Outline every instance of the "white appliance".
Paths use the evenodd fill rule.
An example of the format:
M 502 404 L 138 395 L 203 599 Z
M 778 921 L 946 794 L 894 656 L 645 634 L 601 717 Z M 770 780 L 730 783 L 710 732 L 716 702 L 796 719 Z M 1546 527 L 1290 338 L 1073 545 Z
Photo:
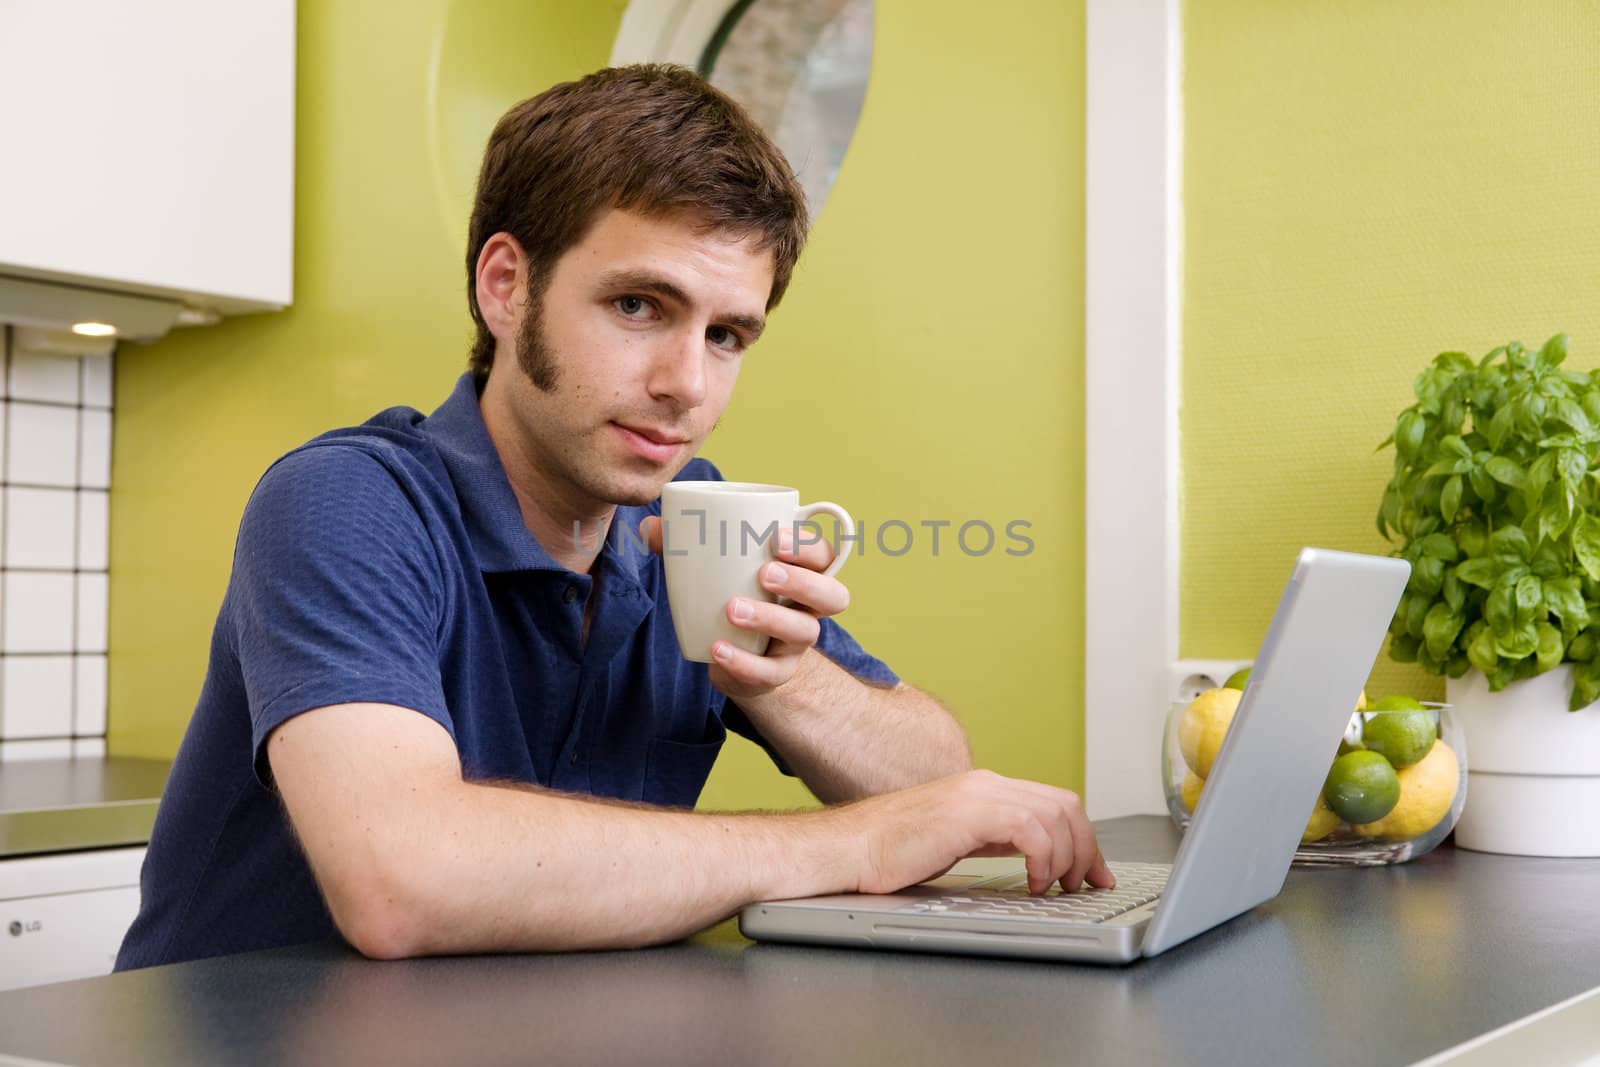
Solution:
M 40 855 L 0 860 L 0 990 L 109 974 L 122 939 L 135 917 L 139 906 L 138 874 L 146 851 L 143 846 Z

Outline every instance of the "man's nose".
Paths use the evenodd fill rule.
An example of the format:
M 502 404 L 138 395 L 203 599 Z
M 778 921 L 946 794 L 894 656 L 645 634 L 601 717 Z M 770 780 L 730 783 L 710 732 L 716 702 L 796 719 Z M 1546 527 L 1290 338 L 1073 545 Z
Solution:
M 686 331 L 672 334 L 671 339 L 664 342 L 652 365 L 648 389 L 653 398 L 672 401 L 684 409 L 697 407 L 706 396 L 706 358 L 703 332 Z

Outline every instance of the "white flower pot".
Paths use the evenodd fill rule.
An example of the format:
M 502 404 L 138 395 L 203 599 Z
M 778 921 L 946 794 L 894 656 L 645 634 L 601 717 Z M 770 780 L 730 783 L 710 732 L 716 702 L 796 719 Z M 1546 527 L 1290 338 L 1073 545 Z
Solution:
M 1600 856 L 1600 701 L 1576 712 L 1567 711 L 1572 685 L 1571 666 L 1564 665 L 1554 670 L 1510 685 L 1500 693 L 1490 693 L 1485 675 L 1474 669 L 1460 679 L 1447 679 L 1447 697 L 1467 738 L 1469 783 L 1465 807 L 1455 830 L 1456 845 L 1473 850 L 1516 855 L 1560 857 Z

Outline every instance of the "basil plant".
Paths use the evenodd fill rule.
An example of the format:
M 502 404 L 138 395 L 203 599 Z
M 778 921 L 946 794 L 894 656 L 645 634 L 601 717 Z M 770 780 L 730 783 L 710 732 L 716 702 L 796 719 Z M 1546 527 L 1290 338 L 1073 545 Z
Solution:
M 1395 447 L 1394 474 L 1383 495 L 1376 525 L 1386 539 L 1403 539 L 1398 554 L 1411 563 L 1413 572 L 1390 627 L 1392 659 L 1418 663 L 1431 673 L 1459 677 L 1473 666 L 1486 674 L 1491 691 L 1570 661 L 1576 676 L 1569 708 L 1576 711 L 1600 698 L 1600 468 L 1594 466 L 1600 439 L 1600 372 L 1581 373 L 1563 369 L 1569 338 L 1558 334 L 1534 352 L 1515 342 L 1496 348 L 1478 362 L 1459 352 L 1441 353 L 1415 380 L 1416 403 L 1399 414 L 1394 433 L 1378 447 Z

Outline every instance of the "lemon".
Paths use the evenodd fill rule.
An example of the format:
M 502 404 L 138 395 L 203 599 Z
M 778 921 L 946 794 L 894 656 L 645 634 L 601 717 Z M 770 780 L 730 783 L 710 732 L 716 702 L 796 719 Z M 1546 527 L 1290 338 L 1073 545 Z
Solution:
M 1301 839 L 1301 843 L 1310 843 L 1324 838 L 1340 825 L 1341 819 L 1327 804 L 1325 798 L 1319 795 L 1316 805 Z
M 1354 824 L 1374 822 L 1390 813 L 1397 805 L 1401 792 L 1396 770 L 1384 757 L 1374 751 L 1351 751 L 1335 760 L 1325 780 L 1324 796 L 1331 809 L 1344 821 Z
M 1447 743 L 1441 739 L 1434 742 L 1426 756 L 1416 764 L 1398 771 L 1400 798 L 1393 810 L 1379 820 L 1354 826 L 1362 834 L 1396 841 L 1413 839 L 1436 827 L 1447 815 L 1454 801 L 1459 782 L 1459 765 L 1456 755 Z
M 1185 710 L 1179 725 L 1179 741 L 1182 754 L 1191 771 L 1203 778 L 1209 774 L 1241 698 L 1242 691 L 1223 687 L 1205 691 L 1195 698 Z
M 1181 786 L 1181 800 L 1186 811 L 1193 813 L 1195 810 L 1205 783 L 1204 779 L 1191 771 L 1186 774 Z
M 1223 684 L 1223 688 L 1235 689 L 1243 691 L 1248 683 L 1253 668 L 1248 666 L 1235 671 Z

